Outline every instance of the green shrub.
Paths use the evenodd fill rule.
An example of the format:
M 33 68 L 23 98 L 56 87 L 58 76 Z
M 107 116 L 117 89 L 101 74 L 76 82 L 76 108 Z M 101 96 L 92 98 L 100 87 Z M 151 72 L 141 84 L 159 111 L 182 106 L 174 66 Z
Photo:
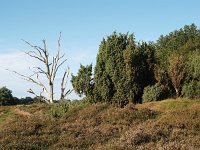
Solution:
M 77 100 L 69 101 L 62 101 L 58 103 L 53 104 L 51 107 L 50 113 L 53 118 L 58 118 L 63 116 L 69 111 L 73 109 L 79 108 L 83 108 L 84 107 L 88 104 L 90 103 L 85 99 L 81 100 Z
M 51 116 L 54 118 L 58 118 L 62 116 L 68 111 L 69 107 L 69 103 L 63 102 L 61 103 L 56 103 L 52 105 L 51 110 Z
M 152 86 L 148 86 L 144 88 L 144 92 L 142 97 L 143 101 L 144 102 L 157 101 L 162 99 L 163 92 L 163 88 L 160 84 L 156 84 Z
M 182 89 L 182 96 L 190 98 L 199 98 L 200 96 L 200 82 L 191 81 L 190 83 L 184 85 Z

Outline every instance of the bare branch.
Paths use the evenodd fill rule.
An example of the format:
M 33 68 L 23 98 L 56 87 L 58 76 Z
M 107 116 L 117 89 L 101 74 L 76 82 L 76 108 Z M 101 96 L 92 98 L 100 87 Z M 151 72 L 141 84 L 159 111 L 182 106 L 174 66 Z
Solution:
M 65 56 L 65 52 L 63 55 L 59 57 L 59 61 L 61 59 Z
M 70 94 L 71 94 L 73 90 L 69 90 L 65 93 L 64 97 L 65 97 Z
M 72 92 L 72 90 L 67 90 L 69 91 L 65 92 L 66 84 L 67 86 L 67 81 L 69 74 L 69 66 L 64 73 L 62 78 L 61 85 L 61 95 L 60 100 L 64 99 L 66 96 Z
M 38 54 L 36 52 L 32 51 L 33 52 L 40 58 L 43 60 L 45 60 L 42 54 L 43 51 L 44 53 L 44 49 L 40 48 L 42 47 L 32 45 L 32 44 L 22 39 L 22 41 L 23 41 L 28 45 L 34 49 L 37 50 Z
M 24 53 L 30 56 L 30 57 L 35 58 L 42 62 L 44 62 L 44 59 L 39 57 L 38 55 L 37 57 L 37 53 L 36 55 L 34 51 L 34 53 L 31 51 L 27 52 Z M 31 54 L 32 53 L 34 54 Z
M 61 66 L 68 60 L 66 59 L 62 61 L 55 69 L 55 71 L 53 75 L 53 80 L 54 80 L 57 72 L 60 67 Z
M 64 57 L 64 53 L 60 58 L 60 47 L 61 35 L 61 31 L 59 37 L 58 42 L 58 46 L 57 53 L 55 57 L 53 57 L 53 64 L 51 70 L 51 76 L 53 81 L 55 78 L 56 73 L 59 67 L 57 67 L 58 64 L 60 59 Z
M 40 67 L 33 67 L 38 71 L 32 71 L 36 74 L 42 74 L 46 75 L 46 76 L 48 79 L 48 75 L 46 71 L 45 71 Z
M 30 76 L 26 76 L 19 73 L 18 72 L 7 69 L 6 70 L 14 73 L 17 74 L 17 75 L 22 77 L 22 79 L 33 83 L 45 89 L 46 92 L 48 93 L 48 92 L 45 86 L 39 79 L 39 78 L 38 74 L 35 73 L 34 75 L 37 75 L 37 79 L 39 81 L 37 81 L 31 77 Z M 32 74 L 31 76 L 33 76 Z
M 30 89 L 26 92 L 30 92 L 28 93 L 35 95 L 33 96 L 38 97 L 43 98 L 41 99 L 48 103 L 50 102 L 43 96 L 42 95 L 43 91 L 41 92 L 39 96 L 31 89 Z
M 60 46 L 61 36 L 61 32 L 60 32 L 58 40 L 58 46 L 57 55 L 59 61 L 60 51 Z
M 34 93 L 32 89 L 30 89 L 26 91 L 29 92 L 29 93 L 34 95 L 37 96 L 35 93 L 35 91 Z
M 39 83 L 42 88 L 43 86 L 43 91 L 47 93 L 48 95 L 49 93 L 45 85 L 41 82 L 39 78 L 39 74 L 37 74 L 37 78 L 38 82 Z
M 48 58 L 49 55 L 46 42 L 47 41 L 43 40 L 42 41 L 44 45 L 44 49 L 42 49 L 42 50 L 45 55 L 45 59 Z
M 41 54 L 40 50 L 41 51 L 45 50 L 41 48 L 42 47 L 32 45 L 32 44 L 23 39 L 21 40 L 31 47 L 39 51 L 40 55 Z
M 28 76 L 21 74 L 16 71 L 7 70 L 12 72 L 16 74 L 22 78 L 22 79 L 35 84 L 43 88 L 39 95 L 42 96 L 44 92 L 48 95 L 48 99 L 45 100 L 48 102 L 53 103 L 54 97 L 54 81 L 58 70 L 67 60 L 68 59 L 64 59 L 65 54 L 60 55 L 60 50 L 61 44 L 60 46 L 61 36 L 61 31 L 57 42 L 58 46 L 57 52 L 55 56 L 54 56 L 52 60 L 49 57 L 49 53 L 47 47 L 46 41 L 44 40 L 42 40 L 43 44 L 43 48 L 34 45 L 22 39 L 23 43 L 24 42 L 32 48 L 35 49 L 24 53 L 27 55 L 35 59 L 40 61 L 45 67 L 45 68 L 37 66 L 38 67 L 33 67 L 33 71 L 29 68 L 33 73 L 32 75 Z M 61 84 L 61 97 L 63 97 L 63 98 L 70 93 L 71 93 L 71 90 L 69 90 L 66 92 L 65 93 L 65 88 L 67 84 L 67 79 L 69 75 L 69 69 L 68 67 L 63 76 Z M 42 83 L 40 79 L 41 75 L 45 75 L 46 78 L 47 76 L 48 86 L 44 86 L 46 85 Z M 30 88 L 29 93 L 36 95 L 38 95 L 33 92 Z
M 60 31 L 58 42 L 58 51 L 60 51 L 60 45 L 61 37 L 62 33 Z

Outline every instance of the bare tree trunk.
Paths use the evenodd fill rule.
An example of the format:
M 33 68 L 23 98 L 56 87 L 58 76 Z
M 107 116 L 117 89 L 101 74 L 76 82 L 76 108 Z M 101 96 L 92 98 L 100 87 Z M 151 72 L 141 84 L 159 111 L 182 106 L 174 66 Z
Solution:
M 175 88 L 176 96 L 177 99 L 179 96 L 179 92 L 178 88 Z
M 50 98 L 49 96 L 50 103 L 53 103 L 54 97 L 54 91 L 53 84 L 51 83 L 49 84 L 50 88 L 50 94 L 49 92 Z

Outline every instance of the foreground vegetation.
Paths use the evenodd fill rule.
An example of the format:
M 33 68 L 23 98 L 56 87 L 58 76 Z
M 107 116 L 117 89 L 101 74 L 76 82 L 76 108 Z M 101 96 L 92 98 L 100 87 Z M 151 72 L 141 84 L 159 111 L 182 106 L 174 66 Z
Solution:
M 196 100 L 182 99 L 169 99 L 158 102 L 146 102 L 148 103 L 134 105 L 130 104 L 123 108 L 117 107 L 103 103 L 91 104 L 86 101 L 77 101 L 50 105 L 40 104 L 5 106 L 0 106 L 0 149 L 18 149 L 22 150 L 35 149 L 96 149 L 150 149 L 200 149 L 200 99 Z

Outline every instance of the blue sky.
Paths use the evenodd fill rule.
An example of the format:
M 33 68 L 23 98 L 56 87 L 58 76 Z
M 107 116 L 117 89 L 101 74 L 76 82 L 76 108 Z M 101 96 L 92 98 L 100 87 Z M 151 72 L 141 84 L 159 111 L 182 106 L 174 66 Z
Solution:
M 135 34 L 136 40 L 155 41 L 162 34 L 166 34 L 187 24 L 195 23 L 199 28 L 200 22 L 200 0 L 16 0 L 0 0 L 0 73 L 0 86 L 6 86 L 13 91 L 13 95 L 21 97 L 29 95 L 25 92 L 31 85 L 24 82 L 8 72 L 5 72 L 4 68 L 11 68 L 27 73 L 27 65 L 31 65 L 35 62 L 23 62 L 23 57 L 20 51 L 29 50 L 29 47 L 21 41 L 22 38 L 34 44 L 41 45 L 41 39 L 47 39 L 49 50 L 53 52 L 56 47 L 56 41 L 61 30 L 62 32 L 62 51 L 66 53 L 69 61 L 65 64 L 69 66 L 72 73 L 76 73 L 80 63 L 84 64 L 95 63 L 95 58 L 98 51 L 98 47 L 103 37 L 105 37 L 115 31 L 124 33 L 129 32 Z M 77 97 L 73 93 L 72 98 Z

